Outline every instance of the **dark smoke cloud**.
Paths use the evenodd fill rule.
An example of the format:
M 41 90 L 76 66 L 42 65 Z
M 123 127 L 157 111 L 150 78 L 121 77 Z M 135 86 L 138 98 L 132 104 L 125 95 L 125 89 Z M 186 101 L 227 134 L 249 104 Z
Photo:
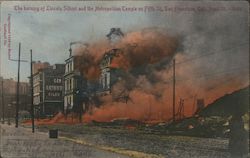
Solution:
M 95 120 L 104 121 L 109 121 L 114 118 L 125 117 L 146 121 L 153 120 L 167 120 L 171 118 L 172 104 L 172 60 L 174 56 L 177 62 L 176 69 L 176 109 L 178 109 L 178 102 L 181 97 L 185 100 L 185 115 L 191 115 L 195 110 L 195 102 L 197 98 L 205 98 L 205 105 L 224 95 L 246 86 L 249 84 L 245 69 L 227 73 L 237 66 L 248 67 L 248 45 L 240 45 L 248 39 L 235 25 L 230 22 L 231 17 L 223 13 L 218 14 L 212 13 L 209 15 L 190 15 L 184 22 L 188 19 L 193 22 L 186 25 L 181 23 L 181 17 L 178 21 L 180 28 L 176 28 L 174 32 L 179 32 L 178 36 L 158 28 L 148 29 L 127 33 L 123 39 L 115 45 L 106 45 L 104 53 L 113 47 L 123 50 L 119 57 L 115 58 L 112 63 L 112 67 L 122 69 L 124 74 L 117 83 L 113 87 L 114 95 L 118 94 L 123 91 L 132 99 L 127 104 L 119 102 L 113 101 L 112 98 L 106 99 L 102 107 L 98 109 L 94 109 L 92 115 L 87 115 L 85 121 Z M 187 63 L 179 64 L 178 63 L 198 56 L 198 58 Z M 96 63 L 101 60 L 102 54 L 95 58 Z M 241 15 L 237 21 L 241 22 L 246 17 Z M 233 17 L 237 17 L 237 14 L 232 14 Z M 244 25 L 241 29 L 246 29 Z M 213 22 L 215 19 L 220 21 Z M 214 55 L 205 55 L 212 53 Z M 224 81 L 230 78 L 227 82 Z

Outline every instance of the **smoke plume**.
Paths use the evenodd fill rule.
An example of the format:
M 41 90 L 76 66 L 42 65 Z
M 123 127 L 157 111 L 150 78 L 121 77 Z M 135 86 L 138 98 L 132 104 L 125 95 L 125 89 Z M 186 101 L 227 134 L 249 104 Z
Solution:
M 102 105 L 98 108 L 93 108 L 84 115 L 84 120 L 88 122 L 93 120 L 98 121 L 110 121 L 119 118 L 127 118 L 134 119 L 146 122 L 157 122 L 166 121 L 172 118 L 173 98 L 173 65 L 172 60 L 174 56 L 177 61 L 186 61 L 188 58 L 182 45 L 183 39 L 178 35 L 169 34 L 166 30 L 155 28 L 151 28 L 138 31 L 126 33 L 123 38 L 115 43 L 111 43 L 107 40 L 103 40 L 92 44 L 85 48 L 79 48 L 74 51 L 79 57 L 77 62 L 78 68 L 85 77 L 89 80 L 97 80 L 100 75 L 100 69 L 99 65 L 102 58 L 105 53 L 114 48 L 119 49 L 119 55 L 113 58 L 110 67 L 118 70 L 121 74 L 119 80 L 112 86 L 112 96 L 101 97 Z M 176 113 L 178 113 L 179 103 L 179 99 L 184 99 L 184 116 L 190 116 L 196 111 L 196 100 L 203 98 L 206 104 L 213 102 L 216 99 L 226 94 L 234 91 L 248 85 L 247 78 L 238 77 L 240 73 L 246 73 L 243 69 L 235 73 L 228 73 L 220 72 L 213 74 L 204 67 L 208 66 L 206 57 L 204 62 L 191 62 L 182 64 L 176 63 L 176 96 L 175 103 Z

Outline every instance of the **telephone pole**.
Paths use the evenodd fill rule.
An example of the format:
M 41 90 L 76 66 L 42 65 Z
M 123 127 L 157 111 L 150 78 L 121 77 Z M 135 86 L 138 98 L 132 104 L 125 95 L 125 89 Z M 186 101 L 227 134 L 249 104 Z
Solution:
M 173 59 L 173 122 L 175 122 L 175 59 Z
M 2 89 L 1 87 L 2 93 L 2 120 L 3 118 L 2 123 L 3 125 L 5 122 L 5 111 L 4 98 L 4 86 L 3 88 L 4 84 L 4 80 L 3 77 L 1 82 L 2 84 Z
M 19 90 L 20 76 L 20 61 L 21 47 L 21 43 L 19 43 L 19 47 L 18 58 L 18 79 L 17 83 L 16 96 L 16 114 L 15 123 L 16 123 L 15 127 L 18 128 L 18 124 L 19 112 Z
M 30 50 L 30 59 L 31 57 L 30 62 L 31 60 L 30 65 L 31 63 L 30 68 L 31 72 L 30 76 L 31 74 L 30 79 L 31 93 L 31 110 L 32 124 L 32 132 L 33 134 L 35 130 L 34 127 L 34 111 L 33 96 L 33 92 L 34 94 L 33 89 L 33 65 L 32 54 L 32 50 Z

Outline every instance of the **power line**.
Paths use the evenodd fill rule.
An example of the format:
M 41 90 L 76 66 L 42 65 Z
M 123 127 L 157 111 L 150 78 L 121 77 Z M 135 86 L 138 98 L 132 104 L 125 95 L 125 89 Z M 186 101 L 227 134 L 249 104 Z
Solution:
M 236 72 L 235 70 L 240 70 L 239 69 L 243 70 L 247 70 L 250 68 L 248 67 L 237 67 L 233 68 L 227 71 L 224 71 L 212 73 L 201 75 L 203 74 L 199 74 L 193 75 L 196 77 L 191 79 L 207 78 L 211 76 L 214 76 L 222 74 L 232 73 L 233 71 L 233 73 Z M 180 79 L 176 81 L 179 81 L 177 82 L 187 80 L 192 80 L 190 79 Z M 239 72 L 241 71 L 238 71 L 238 73 Z
M 175 67 L 176 65 L 178 66 L 184 63 L 190 62 L 191 61 L 200 59 L 200 58 L 215 54 L 217 54 L 217 52 L 212 52 L 208 53 L 195 56 L 192 58 L 179 62 L 176 63 L 175 61 Z M 244 45 L 248 45 L 250 43 L 244 43 L 240 44 L 240 45 L 229 48 L 223 49 L 219 51 L 223 52 L 223 51 L 225 52 L 229 50 L 232 50 L 238 47 L 240 47 Z M 173 77 L 169 77 L 171 78 L 166 79 L 164 83 L 167 84 L 171 84 L 169 83 L 173 81 Z M 173 64 L 171 63 L 168 65 L 170 66 Z M 208 73 L 207 75 L 209 75 Z M 202 77 L 204 77 L 203 75 Z M 198 78 L 200 78 L 199 76 Z M 188 80 L 190 80 L 189 78 Z M 178 79 L 177 81 L 179 81 Z
M 220 52 L 224 52 L 229 51 L 242 46 L 247 45 L 250 43 L 243 43 L 237 46 L 232 47 L 223 49 L 221 50 L 219 50 L 216 52 L 204 53 L 204 54 L 199 55 L 192 57 L 194 58 L 187 59 L 183 61 L 175 63 L 177 64 L 175 65 L 181 65 L 181 64 L 189 62 L 195 60 L 208 56 L 216 54 L 219 54 L 217 52 L 220 51 Z
M 210 91 L 216 88 L 217 87 L 221 86 L 222 85 L 228 84 L 229 83 L 233 80 L 235 79 L 231 77 L 232 78 L 227 79 L 229 80 L 223 80 L 225 81 L 221 82 L 215 84 L 209 85 L 210 86 L 205 89 L 208 91 Z
M 213 73 L 205 74 L 199 73 L 201 74 L 193 74 L 189 75 L 195 78 L 191 78 L 194 79 L 207 78 L 213 76 L 219 75 L 222 74 L 233 73 L 237 72 L 234 70 L 239 70 L 237 69 L 243 70 L 245 71 L 249 69 L 249 67 L 237 67 L 233 68 L 227 71 L 222 71 Z M 174 77 L 169 77 L 171 78 L 165 79 L 166 80 L 162 83 L 167 84 L 172 84 L 173 78 Z M 181 78 L 183 79 L 178 79 L 176 80 L 177 82 L 191 80 L 190 78 Z M 240 72 L 242 71 L 237 71 Z M 178 78 L 177 76 L 176 78 Z

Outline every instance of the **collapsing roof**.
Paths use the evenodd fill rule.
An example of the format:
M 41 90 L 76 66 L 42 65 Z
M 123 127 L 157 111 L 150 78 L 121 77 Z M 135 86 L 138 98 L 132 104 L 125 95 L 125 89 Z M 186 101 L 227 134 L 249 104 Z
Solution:
M 112 35 L 114 35 L 118 36 L 123 37 L 124 35 L 120 28 L 111 28 L 109 34 L 106 35 L 110 41 L 112 39 Z

